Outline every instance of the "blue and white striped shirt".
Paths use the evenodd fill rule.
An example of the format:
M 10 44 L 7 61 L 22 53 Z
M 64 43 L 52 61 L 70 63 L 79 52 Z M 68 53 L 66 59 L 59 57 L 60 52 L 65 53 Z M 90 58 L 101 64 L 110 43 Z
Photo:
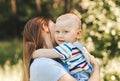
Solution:
M 92 65 L 91 65 L 89 60 L 84 49 L 82 44 L 76 42 L 74 43 L 68 43 L 64 42 L 66 43 L 61 44 L 53 49 L 59 54 L 63 56 L 63 58 L 61 58 L 62 61 L 68 64 L 68 67 L 71 73 L 72 74 L 79 73 L 88 72 L 86 73 L 91 74 L 92 70 Z

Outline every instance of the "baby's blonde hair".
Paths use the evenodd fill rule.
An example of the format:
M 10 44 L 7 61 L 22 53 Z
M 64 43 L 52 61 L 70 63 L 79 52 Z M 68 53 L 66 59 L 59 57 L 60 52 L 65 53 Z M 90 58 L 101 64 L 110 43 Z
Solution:
M 63 23 L 69 21 L 67 22 L 72 22 L 68 24 L 73 24 L 78 26 L 75 26 L 81 29 L 81 21 L 79 17 L 73 13 L 67 13 L 65 14 L 64 14 L 58 17 L 56 21 L 56 25 L 58 23 L 65 24 Z

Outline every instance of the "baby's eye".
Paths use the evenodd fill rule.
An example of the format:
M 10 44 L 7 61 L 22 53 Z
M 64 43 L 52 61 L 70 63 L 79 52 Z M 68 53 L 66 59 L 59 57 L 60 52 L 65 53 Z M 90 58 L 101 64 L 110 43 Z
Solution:
M 55 31 L 55 33 L 59 33 L 59 31 Z
M 64 33 L 68 33 L 70 31 L 64 31 Z

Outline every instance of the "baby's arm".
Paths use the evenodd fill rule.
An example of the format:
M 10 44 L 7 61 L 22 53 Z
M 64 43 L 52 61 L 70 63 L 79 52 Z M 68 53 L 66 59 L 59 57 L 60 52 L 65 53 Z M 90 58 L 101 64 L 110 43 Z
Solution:
M 71 57 L 72 55 L 72 48 L 75 47 L 71 44 L 73 43 L 64 43 L 58 46 L 53 49 L 39 49 L 33 52 L 33 57 L 32 55 L 33 58 L 42 57 L 56 58 L 61 58 L 66 59 Z

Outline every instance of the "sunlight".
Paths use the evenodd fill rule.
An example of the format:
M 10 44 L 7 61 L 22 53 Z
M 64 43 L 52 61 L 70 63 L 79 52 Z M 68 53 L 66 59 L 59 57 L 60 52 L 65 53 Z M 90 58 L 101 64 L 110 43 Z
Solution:
M 11 66 L 10 65 L 6 63 L 3 68 L 1 66 L 0 69 L 0 74 L 1 78 L 0 76 L 0 81 L 20 81 L 21 80 L 22 70 L 22 62 L 21 59 L 18 63 L 18 64 Z

